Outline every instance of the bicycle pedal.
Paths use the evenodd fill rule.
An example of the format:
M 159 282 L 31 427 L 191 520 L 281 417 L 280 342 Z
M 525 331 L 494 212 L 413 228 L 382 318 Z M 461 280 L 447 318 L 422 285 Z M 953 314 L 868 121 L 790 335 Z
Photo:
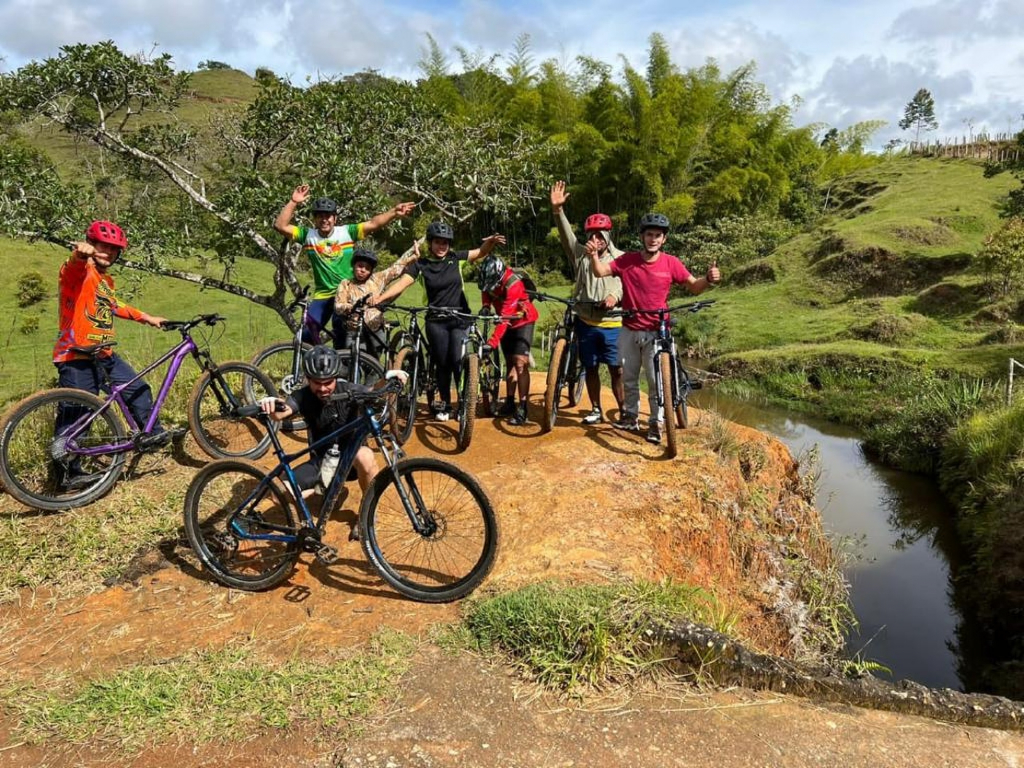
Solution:
M 334 564 L 338 559 L 338 552 L 336 548 L 326 544 L 322 544 L 315 552 L 316 559 L 321 563 L 328 566 Z

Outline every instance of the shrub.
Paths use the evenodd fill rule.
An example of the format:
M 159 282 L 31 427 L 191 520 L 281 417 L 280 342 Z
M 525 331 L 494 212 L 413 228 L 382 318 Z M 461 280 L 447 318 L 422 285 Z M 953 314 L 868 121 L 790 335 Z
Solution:
M 996 296 L 1006 296 L 1024 284 L 1024 219 L 1017 217 L 1010 219 L 995 233 L 986 240 L 984 246 L 978 255 L 978 261 L 988 280 L 989 287 Z
M 19 332 L 24 335 L 30 335 L 36 332 L 39 328 L 40 320 L 38 315 L 26 315 L 19 326 Z
M 24 308 L 42 301 L 45 297 L 47 292 L 45 280 L 42 274 L 36 271 L 22 273 L 16 280 L 16 295 L 18 307 Z

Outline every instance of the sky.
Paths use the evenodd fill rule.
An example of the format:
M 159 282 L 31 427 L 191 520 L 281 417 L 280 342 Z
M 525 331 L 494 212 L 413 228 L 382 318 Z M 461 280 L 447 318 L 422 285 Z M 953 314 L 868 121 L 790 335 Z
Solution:
M 511 54 L 518 36 L 528 33 L 535 62 L 555 58 L 570 70 L 579 54 L 609 62 L 620 76 L 624 59 L 643 72 L 650 33 L 661 32 L 678 67 L 701 66 L 710 56 L 727 72 L 754 60 L 759 81 L 765 84 L 775 103 L 796 103 L 795 124 L 821 124 L 842 129 L 862 120 L 884 120 L 889 123 L 875 138 L 879 145 L 890 138 L 910 138 L 896 126 L 907 103 L 921 87 L 933 94 L 939 127 L 929 138 L 949 138 L 967 134 L 1013 132 L 1024 129 L 1024 0 L 811 0 L 697 3 L 686 0 L 592 0 L 576 4 L 546 0 L 463 0 L 457 3 L 434 0 L 164 0 L 0 0 L 0 71 L 12 71 L 30 61 L 56 56 L 61 45 L 111 39 L 127 52 L 170 53 L 179 69 L 192 70 L 203 60 L 221 61 L 251 74 L 261 65 L 296 82 L 374 69 L 389 76 L 415 81 L 429 32 L 459 71 L 457 45 L 470 52 Z

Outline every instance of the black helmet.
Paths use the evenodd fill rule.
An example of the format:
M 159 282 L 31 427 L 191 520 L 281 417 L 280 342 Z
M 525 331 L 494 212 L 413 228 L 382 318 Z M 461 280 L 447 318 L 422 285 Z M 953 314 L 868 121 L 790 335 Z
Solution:
M 343 364 L 342 358 L 332 348 L 318 344 L 304 354 L 302 364 L 303 372 L 307 378 L 321 380 L 335 378 L 341 375 Z
M 338 210 L 337 205 L 333 199 L 326 197 L 320 197 L 313 202 L 312 213 L 325 213 L 333 215 L 337 214 Z
M 488 292 L 492 291 L 497 287 L 505 273 L 505 264 L 500 258 L 494 255 L 490 255 L 481 263 L 478 273 L 478 286 L 482 292 Z
M 368 248 L 358 247 L 353 250 L 352 258 L 351 260 L 353 264 L 357 261 L 362 261 L 368 263 L 372 269 L 376 268 L 378 262 L 378 258 L 375 252 Z
M 437 238 L 446 239 L 450 241 L 454 239 L 454 232 L 451 226 L 445 222 L 439 221 L 434 221 L 429 224 L 426 231 L 426 237 L 427 241 Z
M 641 218 L 638 229 L 641 234 L 646 230 L 652 228 L 662 229 L 667 234 L 670 228 L 670 224 L 669 220 L 665 215 L 656 213 L 648 213 Z

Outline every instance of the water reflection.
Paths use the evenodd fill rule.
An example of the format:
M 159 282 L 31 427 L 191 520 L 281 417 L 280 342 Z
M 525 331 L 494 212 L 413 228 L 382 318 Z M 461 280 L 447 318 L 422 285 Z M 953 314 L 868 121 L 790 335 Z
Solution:
M 865 457 L 856 430 L 781 410 L 729 399 L 713 390 L 700 392 L 695 406 L 712 408 L 726 418 L 777 436 L 797 458 L 817 445 L 821 465 L 817 502 L 827 529 L 836 537 L 857 540 L 859 556 L 847 570 L 853 607 L 861 625 L 848 640 L 849 649 L 890 667 L 894 679 L 909 678 L 930 686 L 961 688 L 960 668 L 973 665 L 960 657 L 970 650 L 973 629 L 963 624 L 955 603 L 954 577 L 963 559 L 953 526 L 951 509 L 931 480 L 877 465 Z

